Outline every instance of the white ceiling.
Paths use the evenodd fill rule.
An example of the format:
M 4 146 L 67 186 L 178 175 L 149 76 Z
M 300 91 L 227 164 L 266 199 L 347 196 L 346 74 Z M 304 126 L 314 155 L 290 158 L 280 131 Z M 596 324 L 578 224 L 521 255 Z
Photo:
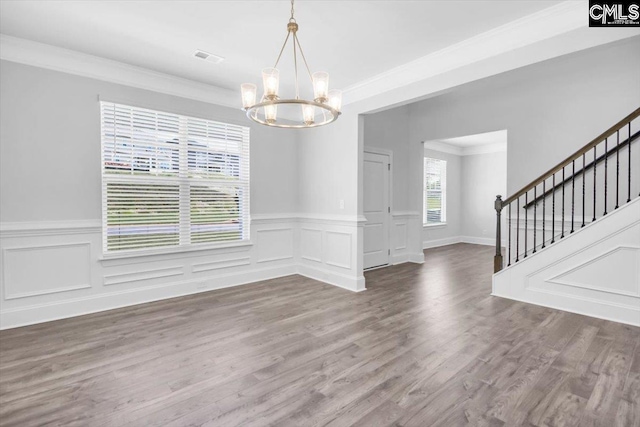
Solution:
M 285 36 L 290 5 L 288 1 L 25 1 L 0 1 L 0 33 L 102 57 L 199 82 L 236 90 L 242 81 L 259 83 L 260 68 L 272 66 Z M 552 1 L 307 1 L 296 2 L 296 17 L 300 26 L 299 37 L 312 70 L 330 71 L 332 88 L 345 88 L 378 74 L 494 28 L 559 3 Z M 225 61 L 218 65 L 192 57 L 196 48 L 225 57 Z M 283 80 L 293 76 L 285 74 L 290 68 L 292 61 L 289 54 L 280 65 Z

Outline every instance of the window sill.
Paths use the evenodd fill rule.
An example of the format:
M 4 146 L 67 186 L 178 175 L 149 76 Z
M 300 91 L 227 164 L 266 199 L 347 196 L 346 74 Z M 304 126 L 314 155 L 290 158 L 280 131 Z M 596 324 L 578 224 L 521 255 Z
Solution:
M 243 241 L 223 243 L 219 244 L 201 245 L 194 245 L 182 247 L 175 247 L 159 249 L 151 249 L 127 251 L 104 254 L 97 259 L 100 261 L 106 261 L 133 258 L 168 255 L 176 255 L 194 252 L 217 250 L 232 248 L 253 246 L 253 242 L 249 240 L 243 240 Z
M 441 228 L 446 227 L 447 223 L 445 222 L 441 222 L 443 223 L 424 224 L 423 223 L 423 228 Z

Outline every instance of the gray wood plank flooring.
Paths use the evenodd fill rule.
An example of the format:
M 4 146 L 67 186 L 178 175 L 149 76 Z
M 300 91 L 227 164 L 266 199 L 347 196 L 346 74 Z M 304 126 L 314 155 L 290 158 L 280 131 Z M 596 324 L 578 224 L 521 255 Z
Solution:
M 366 272 L 368 291 L 356 294 L 299 276 L 294 276 L 0 332 L 0 426 L 370 426 L 640 426 L 640 329 L 629 326 L 490 296 L 493 249 L 477 245 L 459 244 L 425 251 L 425 265 L 407 264 Z

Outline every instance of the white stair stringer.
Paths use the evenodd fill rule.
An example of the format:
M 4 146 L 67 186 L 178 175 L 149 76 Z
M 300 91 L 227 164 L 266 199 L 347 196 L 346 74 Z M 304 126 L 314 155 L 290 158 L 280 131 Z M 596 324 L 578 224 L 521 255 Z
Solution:
M 547 247 L 494 274 L 492 295 L 632 325 L 640 326 L 640 198 L 636 198 L 618 209 Z

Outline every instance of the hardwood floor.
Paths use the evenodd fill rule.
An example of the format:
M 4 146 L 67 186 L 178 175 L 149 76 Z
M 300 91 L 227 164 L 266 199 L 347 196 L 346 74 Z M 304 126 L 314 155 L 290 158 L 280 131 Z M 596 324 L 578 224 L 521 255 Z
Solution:
M 356 294 L 298 276 L 294 276 L 2 332 L 0 336 L 0 425 L 7 426 L 73 425 L 82 426 L 265 426 L 463 426 L 640 426 L 640 328 L 619 324 L 489 296 L 492 265 L 492 248 L 460 244 L 426 251 L 425 265 L 405 264 L 366 273 L 368 291 Z

